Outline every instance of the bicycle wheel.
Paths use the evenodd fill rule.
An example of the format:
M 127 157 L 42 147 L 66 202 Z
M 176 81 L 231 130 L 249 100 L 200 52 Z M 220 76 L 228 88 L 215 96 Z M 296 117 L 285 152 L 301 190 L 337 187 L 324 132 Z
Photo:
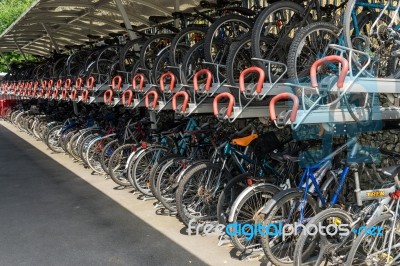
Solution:
M 304 18 L 303 16 L 305 12 L 304 8 L 299 4 L 289 1 L 279 1 L 270 5 L 259 14 L 253 28 L 252 35 L 252 43 L 251 47 L 252 53 L 252 57 L 266 59 L 279 62 L 286 64 L 289 49 L 295 35 L 299 29 L 305 26 L 310 22 L 309 18 Z M 263 46 L 262 36 L 273 36 L 277 41 L 272 44 L 273 48 L 271 49 Z M 274 70 L 275 74 L 270 79 L 275 80 L 283 73 L 284 69 L 281 67 L 277 67 Z M 258 66 L 264 69 L 268 74 L 268 70 L 263 62 L 257 60 L 254 63 Z
M 51 150 L 56 153 L 60 153 L 64 151 L 63 150 L 61 146 L 60 139 L 61 135 L 61 131 L 63 127 L 63 125 L 58 125 L 60 126 L 56 126 L 50 129 L 46 137 L 46 144 L 50 149 Z
M 217 208 L 217 214 L 218 220 L 220 224 L 226 224 L 228 221 L 228 217 L 232 206 L 235 201 L 242 191 L 246 189 L 253 182 L 251 173 L 245 173 L 234 177 L 230 180 L 224 188 L 220 195 L 218 199 Z
M 288 77 L 292 80 L 289 82 L 298 83 L 310 83 L 310 70 L 313 63 L 319 59 L 335 53 L 334 49 L 328 49 L 328 44 L 335 44 L 339 43 L 339 29 L 330 23 L 322 22 L 316 22 L 308 25 L 300 30 L 296 35 L 290 47 L 287 64 L 288 70 Z M 319 68 L 317 73 L 319 77 L 324 74 L 328 74 L 332 72 L 336 74 L 338 70 L 336 66 L 332 64 L 322 68 Z
M 174 158 L 170 158 L 163 166 L 160 171 L 157 179 L 156 190 L 156 196 L 158 200 L 162 203 L 165 208 L 172 212 L 176 212 L 176 200 L 175 196 L 178 185 L 177 178 L 182 170 L 186 167 L 186 157 L 176 157 Z
M 103 174 L 105 173 L 101 165 L 100 158 L 104 148 L 106 144 L 114 140 L 113 138 L 104 138 L 99 136 L 99 138 L 91 142 L 87 151 L 86 152 L 86 160 L 88 164 L 89 167 L 95 172 L 99 174 Z
M 182 78 L 184 83 L 187 84 L 192 83 L 194 75 L 196 72 L 204 68 L 210 69 L 210 65 L 208 65 L 204 64 L 205 59 L 204 52 L 204 40 L 202 40 L 189 49 L 183 59 L 182 68 Z
M 382 10 L 363 8 L 362 5 L 358 5 L 356 0 L 349 0 L 344 13 L 343 26 L 343 33 L 345 42 L 348 47 L 368 53 L 372 59 L 372 63 L 370 66 L 370 73 L 380 77 L 385 77 L 391 74 L 390 66 L 387 65 L 391 57 L 391 48 L 394 43 L 387 38 L 387 27 L 390 23 L 391 19 L 386 12 L 379 18 L 380 13 Z M 353 59 L 359 69 L 366 62 L 366 58 L 363 58 L 354 54 Z M 396 28 L 396 23 L 391 27 Z M 375 23 L 376 28 L 372 28 Z
M 140 61 L 141 67 L 147 70 L 152 70 L 156 59 L 159 52 L 169 45 L 172 41 L 173 35 L 165 34 L 160 34 L 150 38 L 144 43 L 142 48 L 140 52 Z
M 181 219 L 186 226 L 189 226 L 189 223 L 195 223 L 201 221 L 217 221 L 217 214 L 216 210 L 217 206 L 217 200 L 224 186 L 230 178 L 230 173 L 223 169 L 222 170 L 220 165 L 210 163 L 203 163 L 194 167 L 183 176 L 176 192 L 176 199 L 177 211 Z
M 335 208 L 330 208 L 319 213 L 308 222 L 306 228 L 301 230 L 300 236 L 298 237 L 294 253 L 294 265 L 337 265 L 344 262 L 341 259 L 347 255 L 351 246 L 353 235 L 350 226 L 352 224 L 353 220 L 347 212 L 341 209 Z M 348 230 L 349 235 L 342 234 L 342 230 Z M 313 250 L 309 248 L 313 246 Z
M 127 177 L 126 168 L 126 163 L 130 155 L 134 150 L 136 146 L 135 144 L 125 144 L 116 149 L 111 156 L 109 160 L 108 168 L 108 172 L 112 180 L 117 184 L 121 186 L 131 186 L 131 185 Z
M 202 26 L 191 25 L 185 29 L 181 30 L 173 39 L 170 48 L 170 52 L 171 56 L 169 57 L 170 61 L 169 62 L 171 66 L 179 66 L 179 64 L 182 64 L 184 56 L 188 50 L 200 41 L 204 39 L 207 32 L 208 27 Z
M 269 213 L 268 213 L 264 222 L 264 226 L 282 223 L 283 225 L 290 224 L 292 225 L 299 221 L 301 208 L 300 207 L 303 201 L 303 192 L 294 192 L 283 196 L 278 199 L 272 198 L 276 203 Z M 263 249 L 267 259 L 277 266 L 288 266 L 293 264 L 294 255 L 294 251 L 297 241 L 298 236 L 294 235 L 290 237 L 283 238 L 283 236 L 266 234 L 267 235 L 261 237 Z M 320 211 L 314 198 L 307 194 L 307 199 L 303 206 L 303 215 L 304 219 L 303 223 L 316 215 Z M 311 251 L 315 248 L 311 245 L 307 251 L 307 252 Z M 277 194 L 278 198 L 281 195 Z
M 139 61 L 140 57 L 140 48 L 144 42 L 143 38 L 138 40 L 133 40 L 128 42 L 123 48 L 120 53 L 119 62 L 119 64 L 121 71 L 132 73 L 134 69 L 134 65 Z
M 151 169 L 149 176 L 150 184 L 150 188 L 152 195 L 156 196 L 157 200 L 157 188 L 156 186 L 159 173 L 162 168 L 169 160 L 173 158 L 178 157 L 178 155 L 174 154 L 167 154 L 158 160 Z
M 155 147 L 149 149 L 145 151 L 139 155 L 131 169 L 128 169 L 132 178 L 132 180 L 130 180 L 136 189 L 144 195 L 149 196 L 153 196 L 150 189 L 150 173 L 151 169 L 156 162 L 166 154 L 170 151 L 164 147 Z
M 400 253 L 400 234 L 399 229 L 400 225 L 398 219 L 396 224 L 394 224 L 394 219 L 393 215 L 388 213 L 375 218 L 366 226 L 369 228 L 376 228 L 376 234 L 367 234 L 367 230 L 362 230 L 354 242 L 348 254 L 346 265 L 399 265 L 400 261 L 399 255 Z M 392 240 L 391 236 L 392 233 Z
M 110 158 L 114 152 L 119 146 L 118 140 L 116 139 L 110 142 L 105 145 L 103 150 L 100 156 L 100 160 L 101 166 L 104 172 L 109 175 L 109 167 L 108 163 Z
M 254 225 L 261 224 L 265 218 L 265 214 L 261 213 L 261 211 L 264 206 L 274 195 L 280 191 L 278 188 L 270 184 L 261 183 L 250 187 L 241 193 L 238 198 L 238 203 L 234 203 L 235 208 L 230 211 L 234 213 L 233 220 L 229 223 L 247 224 Z M 260 251 L 262 250 L 261 237 L 260 235 L 256 235 L 250 238 L 244 235 L 234 234 L 231 238 L 233 245 L 240 251 L 248 253 Z
M 248 18 L 240 15 L 230 14 L 222 17 L 216 20 L 210 27 L 205 38 L 204 47 L 204 53 L 206 61 L 211 63 L 225 66 L 227 59 L 230 45 L 241 36 L 249 32 L 252 27 L 252 21 Z M 221 79 L 225 79 L 226 75 L 226 72 L 224 68 L 219 68 L 217 74 L 217 69 L 213 67 L 215 75 L 219 74 Z

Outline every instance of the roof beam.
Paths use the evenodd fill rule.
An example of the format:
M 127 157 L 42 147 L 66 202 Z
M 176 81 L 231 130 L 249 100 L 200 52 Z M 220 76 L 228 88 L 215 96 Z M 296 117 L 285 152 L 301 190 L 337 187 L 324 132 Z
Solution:
M 114 0 L 118 8 L 124 22 L 125 27 L 128 33 L 129 39 L 131 40 L 135 40 L 133 39 L 137 38 L 136 34 L 132 31 L 133 29 L 131 25 L 131 23 L 125 9 L 123 4 L 122 4 L 121 0 Z
M 43 27 L 47 33 L 51 42 L 55 49 L 58 54 L 60 52 L 57 44 L 52 35 L 52 31 L 47 27 L 46 26 L 44 23 L 41 23 Z
M 14 42 L 17 48 L 24 58 L 26 62 L 27 60 L 27 59 L 24 53 L 21 49 L 16 40 L 14 38 Z

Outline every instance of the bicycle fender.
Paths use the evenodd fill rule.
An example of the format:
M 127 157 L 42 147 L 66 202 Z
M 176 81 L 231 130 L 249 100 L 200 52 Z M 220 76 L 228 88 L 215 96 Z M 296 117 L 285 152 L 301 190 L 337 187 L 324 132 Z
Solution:
M 238 206 L 242 199 L 247 196 L 247 194 L 256 189 L 259 187 L 267 187 L 271 189 L 277 191 L 274 193 L 278 193 L 282 190 L 279 187 L 272 184 L 261 183 L 259 184 L 253 185 L 248 187 L 240 193 L 238 197 L 235 200 L 231 208 L 231 210 L 229 214 L 228 221 L 230 223 L 232 223 L 234 219 L 234 217 L 237 211 Z
M 261 213 L 265 214 L 269 214 L 269 213 L 275 206 L 278 201 L 284 197 L 290 194 L 301 193 L 303 193 L 303 190 L 299 188 L 293 188 L 285 190 L 279 192 L 271 199 L 265 204 L 261 211 Z

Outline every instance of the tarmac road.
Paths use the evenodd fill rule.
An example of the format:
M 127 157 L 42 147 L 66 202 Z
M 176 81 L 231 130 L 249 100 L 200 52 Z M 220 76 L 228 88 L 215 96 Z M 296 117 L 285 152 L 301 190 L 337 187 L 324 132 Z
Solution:
M 117 191 L 113 182 L 100 176 L 91 175 L 90 171 L 73 162 L 67 156 L 60 154 L 51 154 L 44 144 L 35 140 L 6 122 L 0 122 L 0 266 L 15 265 L 192 265 L 260 265 L 259 261 L 244 262 L 231 258 L 230 247 L 217 247 L 217 236 L 202 237 L 198 236 L 188 236 L 183 233 L 183 226 L 175 217 L 156 215 L 152 202 L 139 200 L 127 190 Z

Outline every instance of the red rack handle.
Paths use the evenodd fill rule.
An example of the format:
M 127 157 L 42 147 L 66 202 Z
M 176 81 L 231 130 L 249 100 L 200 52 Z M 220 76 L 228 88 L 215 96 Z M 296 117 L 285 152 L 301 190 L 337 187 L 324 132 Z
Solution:
M 275 111 L 275 105 L 279 100 L 288 99 L 292 99 L 294 104 L 293 103 L 292 112 L 290 116 L 290 121 L 293 122 L 295 121 L 297 113 L 299 106 L 299 100 L 297 96 L 291 93 L 280 93 L 272 98 L 269 104 L 269 108 L 271 120 L 275 121 L 277 119 Z
M 259 75 L 259 77 L 256 88 L 256 91 L 258 94 L 261 93 L 263 85 L 263 83 L 265 79 L 265 74 L 264 70 L 258 67 L 254 66 L 250 67 L 241 72 L 239 79 L 239 83 L 240 91 L 243 92 L 245 91 L 245 77 L 250 73 L 258 73 Z
M 148 109 L 149 107 L 149 96 L 152 95 L 153 95 L 152 109 L 155 109 L 157 104 L 158 98 L 158 93 L 155 91 L 150 91 L 146 93 L 145 100 L 145 105 Z
M 132 84 L 133 90 L 138 91 L 138 90 L 141 91 L 143 90 L 145 78 L 144 74 L 140 73 L 134 76 L 132 80 Z M 137 88 L 137 81 L 139 78 L 139 88 Z
M 70 99 L 74 101 L 76 100 L 77 96 L 77 89 L 73 89 L 70 94 Z
M 65 82 L 64 87 L 65 89 L 69 90 L 71 87 L 72 82 L 71 79 L 68 78 Z
M 124 106 L 130 106 L 132 102 L 133 96 L 133 91 L 131 90 L 127 90 L 123 92 L 121 101 Z
M 67 99 L 68 95 L 68 93 L 67 89 L 63 89 L 62 92 L 62 99 L 65 99 L 63 100 Z
M 83 79 L 79 77 L 79 78 L 76 79 L 75 84 L 75 88 L 79 90 L 80 89 L 82 88 L 83 83 Z
M 49 80 L 47 84 L 48 86 L 47 85 L 48 89 L 52 89 L 53 85 L 54 80 L 53 82 L 53 80 Z
M 105 91 L 104 96 L 104 103 L 110 105 L 112 104 L 113 100 L 113 90 L 111 89 L 109 89 Z
M 89 95 L 89 91 L 90 90 L 86 89 L 84 90 L 83 90 L 81 95 L 83 103 L 84 102 L 88 102 Z
M 349 68 L 349 64 L 347 60 L 344 58 L 340 56 L 336 55 L 331 55 L 320 59 L 313 63 L 313 64 L 310 71 L 311 85 L 314 88 L 318 87 L 317 77 L 316 74 L 318 66 L 319 66 L 324 63 L 329 62 L 337 62 L 342 64 L 342 69 L 337 82 L 337 86 L 338 88 L 342 88 L 344 83 L 345 78 L 347 74 Z
M 91 76 L 91 78 L 90 76 L 87 80 L 87 84 L 86 82 L 87 85 L 87 87 L 90 91 L 91 90 L 93 89 L 95 80 L 94 77 Z
M 193 81 L 194 90 L 197 91 L 198 91 L 198 80 L 199 76 L 205 74 L 207 75 L 207 79 L 205 84 L 205 90 L 208 92 L 210 89 L 212 81 L 212 74 L 210 70 L 208 69 L 202 69 L 198 71 L 194 74 Z
M 185 91 L 179 91 L 173 96 L 172 101 L 172 107 L 174 111 L 177 109 L 177 98 L 181 96 L 182 97 L 184 98 L 182 108 L 182 112 L 185 112 L 187 108 L 189 100 L 189 94 Z
M 61 89 L 63 82 L 63 80 L 61 79 L 59 79 L 56 84 L 56 88 L 59 89 Z
M 42 88 L 46 88 L 47 86 L 47 80 L 43 80 L 45 81 L 42 81 Z
M 112 89 L 115 90 L 120 90 L 121 88 L 122 81 L 122 77 L 118 75 L 116 76 L 112 79 Z
M 59 91 L 57 87 L 53 92 L 53 93 L 52 97 L 56 99 L 57 98 L 58 98 Z
M 169 77 L 171 78 L 170 85 L 170 89 L 169 87 L 170 92 L 173 92 L 176 80 L 176 79 L 175 75 L 171 72 L 166 72 L 168 73 L 164 73 L 160 78 L 160 85 L 161 91 L 164 91 L 165 87 L 165 80 L 168 76 Z
M 224 93 L 218 94 L 214 99 L 213 103 L 213 107 L 214 115 L 217 116 L 219 115 L 218 103 L 221 99 L 226 98 L 229 100 L 228 107 L 226 113 L 227 116 L 230 117 L 233 111 L 233 107 L 235 102 L 235 98 L 234 97 L 231 93 L 225 92 Z

